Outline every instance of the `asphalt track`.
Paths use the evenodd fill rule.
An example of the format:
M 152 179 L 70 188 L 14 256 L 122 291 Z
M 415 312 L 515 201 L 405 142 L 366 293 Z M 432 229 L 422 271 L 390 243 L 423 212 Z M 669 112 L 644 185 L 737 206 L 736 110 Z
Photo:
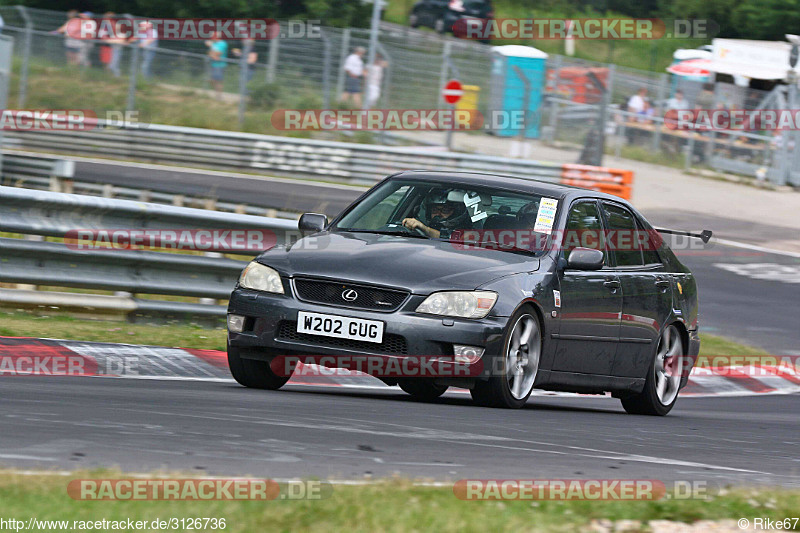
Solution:
M 792 266 L 800 271 L 800 258 L 716 244 L 698 249 L 676 250 L 684 263 L 698 276 L 701 302 L 701 326 L 704 330 L 758 346 L 776 355 L 800 355 L 800 308 L 800 282 L 790 283 L 787 276 L 766 280 L 736 274 L 715 265 L 724 264 L 766 264 Z M 225 201 L 304 212 L 320 212 L 333 216 L 350 204 L 365 189 L 352 186 L 219 172 L 215 172 L 133 163 L 123 164 L 79 158 L 76 163 L 76 178 L 85 181 L 150 188 L 179 194 L 212 197 Z M 759 236 L 773 235 L 777 232 L 792 232 L 791 239 L 796 237 L 797 229 L 769 227 L 734 217 L 722 218 L 665 208 L 644 213 L 655 225 L 694 230 L 710 228 L 720 237 L 759 246 Z
M 511 411 L 474 407 L 466 396 L 449 393 L 436 403 L 417 403 L 398 390 L 368 391 L 290 386 L 285 391 L 269 392 L 250 390 L 228 382 L 165 381 L 82 377 L 19 377 L 3 379 L 2 432 L 0 438 L 0 463 L 18 469 L 46 469 L 65 470 L 114 466 L 133 473 L 162 469 L 212 475 L 252 475 L 283 479 L 318 477 L 331 480 L 382 478 L 393 474 L 444 481 L 472 478 L 641 479 L 704 481 L 713 485 L 735 483 L 800 486 L 800 434 L 797 430 L 798 395 L 774 395 L 681 399 L 668 417 L 627 416 L 617 400 L 604 397 L 534 397 L 523 410 Z
M 26 376 L 2 379 L 2 425 L 0 429 L 0 465 L 15 469 L 71 469 L 115 466 L 134 473 L 165 469 L 212 475 L 252 475 L 276 478 L 371 479 L 395 474 L 443 481 L 470 478 L 586 478 L 683 480 L 800 486 L 800 434 L 797 430 L 798 395 L 764 395 L 737 397 L 682 398 L 669 416 L 663 418 L 625 415 L 618 401 L 607 397 L 534 396 L 524 410 L 502 411 L 474 407 L 467 396 L 451 393 L 435 403 L 418 403 L 397 389 L 372 390 L 291 386 L 279 392 L 249 391 L 230 382 Z M 764 279 L 718 266 L 748 264 L 799 265 L 794 257 L 719 245 L 712 248 L 678 252 L 699 278 L 703 329 L 753 343 L 780 355 L 798 353 L 800 342 L 796 304 L 800 299 L 800 283 L 794 283 L 790 274 Z M 359 194 L 359 188 L 240 176 L 147 167 L 78 162 L 77 179 L 158 189 L 270 207 L 334 214 Z M 738 234 L 729 221 L 686 220 L 687 228 L 709 227 L 733 240 Z M 656 223 L 667 215 L 653 213 Z

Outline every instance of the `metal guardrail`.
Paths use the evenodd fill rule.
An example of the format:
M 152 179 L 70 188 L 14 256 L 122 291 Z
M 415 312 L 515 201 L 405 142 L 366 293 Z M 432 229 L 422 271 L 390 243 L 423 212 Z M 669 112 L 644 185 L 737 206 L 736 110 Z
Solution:
M 0 184 L 33 184 L 40 187 L 50 187 L 52 179 L 73 178 L 75 165 L 73 161 L 41 155 L 33 156 L 26 156 L 9 153 L 3 153 L 3 159 L 2 174 Z
M 103 157 L 229 170 L 246 171 L 299 178 L 308 178 L 372 185 L 390 173 L 412 169 L 505 173 L 558 182 L 562 171 L 562 165 L 537 161 L 447 152 L 435 152 L 428 149 L 392 147 L 294 138 L 152 124 L 113 129 L 104 127 L 83 131 L 6 131 L 5 142 L 7 146 L 20 149 Z
M 131 294 L 166 295 L 224 299 L 229 295 L 237 277 L 246 262 L 218 256 L 214 257 L 140 250 L 89 250 L 72 248 L 63 242 L 0 238 L 0 282 L 131 292 L 128 296 L 98 296 L 90 306 L 112 308 L 134 315 L 151 314 L 225 316 L 225 307 L 220 305 L 140 299 L 133 298 Z M 76 229 L 253 229 L 274 232 L 276 243 L 281 244 L 297 230 L 295 221 L 115 199 L 101 198 L 0 186 L 0 231 L 18 233 L 30 236 L 63 238 Z M 72 298 L 78 308 L 89 295 L 53 293 L 49 301 L 47 292 L 31 291 L 23 298 L 22 291 L 2 290 L 0 294 L 0 302 L 41 304 L 48 301 L 63 305 Z M 208 251 L 224 251 L 210 245 Z
M 484 172 L 498 174 L 510 174 L 545 181 L 565 183 L 573 165 L 482 155 L 432 151 L 428 149 L 392 147 L 262 135 L 236 132 L 158 125 L 144 125 L 111 129 L 100 123 L 98 128 L 79 131 L 57 131 L 49 130 L 8 132 L 9 144 L 20 148 L 119 158 L 229 170 L 247 171 L 299 178 L 372 185 L 387 175 L 398 171 L 418 169 L 458 172 Z M 594 181 L 590 167 L 584 167 L 582 180 L 578 185 L 631 198 L 632 174 L 628 171 L 600 168 Z M 619 175 L 627 173 L 623 188 L 612 191 L 605 187 L 608 172 Z
M 213 197 L 201 196 L 190 196 L 159 190 L 157 184 L 146 189 L 133 186 L 121 186 L 104 183 L 82 181 L 74 178 L 74 161 L 39 154 L 6 152 L 3 156 L 5 163 L 0 176 L 0 185 L 4 185 L 32 189 L 125 199 L 179 206 L 193 207 L 275 218 L 297 219 L 299 213 L 268 207 L 220 201 Z

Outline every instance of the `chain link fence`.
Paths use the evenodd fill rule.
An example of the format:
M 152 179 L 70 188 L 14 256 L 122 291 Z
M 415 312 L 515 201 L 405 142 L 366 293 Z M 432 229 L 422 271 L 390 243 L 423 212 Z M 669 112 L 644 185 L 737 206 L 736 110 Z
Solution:
M 67 13 L 14 6 L 0 7 L 5 23 L 4 34 L 14 38 L 16 84 L 9 103 L 23 109 L 28 105 L 32 88 L 36 87 L 35 107 L 92 109 L 99 113 L 108 110 L 139 110 L 146 117 L 156 104 L 154 87 L 159 89 L 161 101 L 171 98 L 177 103 L 193 99 L 195 95 L 214 97 L 238 111 L 233 129 L 248 129 L 248 117 L 264 118 L 274 108 L 315 109 L 337 107 L 346 80 L 343 65 L 348 54 L 357 46 L 369 47 L 369 30 L 321 27 L 311 36 L 254 41 L 252 45 L 255 61 L 248 63 L 247 42 L 229 42 L 231 52 L 225 62 L 222 94 L 215 93 L 210 82 L 211 62 L 205 42 L 197 40 L 160 40 L 152 53 L 135 44 L 118 45 L 119 62 L 113 70 L 100 61 L 106 44 L 86 41 L 82 64 L 74 64 L 64 35 L 55 32 L 67 21 Z M 800 155 L 789 140 L 785 150 L 780 135 L 714 133 L 688 136 L 663 126 L 667 100 L 681 89 L 691 108 L 703 100 L 703 84 L 657 73 L 550 53 L 540 119 L 543 141 L 581 148 L 599 116 L 602 95 L 586 78 L 590 71 L 603 81 L 609 93 L 606 131 L 606 152 L 687 167 L 703 167 L 765 177 L 779 183 L 794 177 L 785 171 Z M 448 79 L 457 78 L 464 84 L 479 88 L 478 109 L 487 114 L 491 94 L 492 47 L 391 24 L 380 31 L 378 52 L 387 60 L 377 107 L 389 109 L 442 109 L 441 89 Z M 741 109 L 756 109 L 772 96 L 766 92 L 717 83 L 709 105 Z M 627 113 L 627 100 L 644 87 L 653 112 L 644 118 Z M 199 113 L 189 126 L 220 127 Z M 282 21 L 281 35 L 290 34 L 292 21 Z M 614 58 L 613 44 L 604 43 Z M 246 51 L 236 56 L 234 48 Z

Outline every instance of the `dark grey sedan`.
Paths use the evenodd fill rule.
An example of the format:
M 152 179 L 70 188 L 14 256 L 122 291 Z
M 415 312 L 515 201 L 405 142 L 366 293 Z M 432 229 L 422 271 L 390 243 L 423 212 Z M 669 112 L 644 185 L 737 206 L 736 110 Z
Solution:
M 317 214 L 302 215 L 299 226 L 306 236 L 298 241 L 266 251 L 245 268 L 231 296 L 228 312 L 228 360 L 233 377 L 247 387 L 277 389 L 287 382 L 298 362 L 362 370 L 421 399 L 434 399 L 453 386 L 469 389 L 476 404 L 517 409 L 525 404 L 534 389 L 599 394 L 610 392 L 631 413 L 666 415 L 674 405 L 699 349 L 697 289 L 695 279 L 645 219 L 627 202 L 611 195 L 516 177 L 479 174 L 411 171 L 390 176 L 364 194 L 332 222 Z

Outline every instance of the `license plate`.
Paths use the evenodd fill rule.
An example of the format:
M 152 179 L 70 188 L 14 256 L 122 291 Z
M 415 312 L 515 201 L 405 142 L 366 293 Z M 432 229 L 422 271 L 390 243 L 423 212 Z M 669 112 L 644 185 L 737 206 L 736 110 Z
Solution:
M 367 320 L 333 315 L 305 312 L 298 311 L 297 332 L 315 335 L 378 343 L 382 342 L 384 323 L 380 321 Z

